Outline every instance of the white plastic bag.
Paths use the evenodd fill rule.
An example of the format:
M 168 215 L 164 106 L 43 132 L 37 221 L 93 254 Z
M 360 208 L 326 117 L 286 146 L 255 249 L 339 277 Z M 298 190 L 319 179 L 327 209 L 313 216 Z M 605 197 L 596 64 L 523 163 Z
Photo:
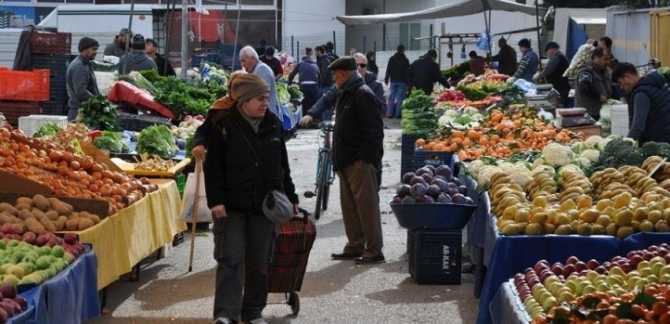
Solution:
M 192 222 L 192 211 L 194 200 L 196 193 L 196 173 L 194 172 L 189 174 L 185 185 L 182 212 L 182 216 L 186 222 Z M 205 222 L 212 222 L 212 214 L 207 205 L 207 201 L 205 189 L 204 175 L 200 173 L 200 190 L 199 199 L 197 200 L 198 208 L 197 223 Z

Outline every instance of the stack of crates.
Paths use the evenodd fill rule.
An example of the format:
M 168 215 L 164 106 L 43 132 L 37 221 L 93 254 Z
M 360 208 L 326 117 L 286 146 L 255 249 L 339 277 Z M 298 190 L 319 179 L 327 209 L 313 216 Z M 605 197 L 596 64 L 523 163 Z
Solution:
M 461 284 L 462 232 L 460 229 L 413 229 L 408 231 L 408 240 L 409 272 L 414 281 L 419 284 L 452 284 L 456 285 Z
M 415 145 L 417 138 L 415 135 L 402 134 L 401 139 L 401 171 L 400 175 L 402 179 L 402 176 L 406 173 L 415 171 L 414 166 L 415 166 L 414 159 L 415 149 Z
M 49 101 L 42 103 L 42 106 L 44 113 L 52 115 L 61 115 L 66 114 L 67 101 L 68 99 L 66 87 L 66 74 L 67 68 L 73 57 L 69 54 L 56 54 L 52 55 L 40 54 L 33 54 L 31 58 L 34 69 L 48 69 L 51 71 L 50 78 L 50 92 Z

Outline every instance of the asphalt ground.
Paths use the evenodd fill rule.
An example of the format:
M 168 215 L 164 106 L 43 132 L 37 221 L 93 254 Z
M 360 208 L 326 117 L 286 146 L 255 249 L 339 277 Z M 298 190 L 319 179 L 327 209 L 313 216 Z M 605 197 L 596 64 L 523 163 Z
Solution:
M 407 232 L 399 226 L 388 204 L 400 179 L 400 130 L 397 121 L 386 120 L 388 128 L 385 132 L 385 154 L 383 162 L 383 184 L 380 192 L 386 263 L 372 266 L 358 266 L 349 261 L 334 261 L 329 258 L 331 253 L 340 251 L 346 242 L 339 202 L 339 185 L 337 179 L 331 190 L 330 207 L 317 222 L 317 238 L 311 253 L 300 297 L 301 309 L 297 317 L 292 316 L 283 294 L 272 294 L 264 314 L 269 323 L 475 323 L 478 302 L 473 296 L 474 277 L 464 273 L 461 285 L 418 285 L 410 278 L 406 252 Z M 188 264 L 190 235 L 187 235 L 184 243 L 167 251 L 166 256 L 143 269 L 138 282 L 121 279 L 107 288 L 107 314 L 89 323 L 212 323 L 215 265 L 213 257 L 213 239 L 210 231 L 197 234 L 193 272 L 188 273 Z M 304 130 L 288 143 L 292 176 L 300 196 L 307 191 L 313 191 L 319 139 L 319 130 Z M 301 197 L 301 207 L 313 211 L 315 199 Z

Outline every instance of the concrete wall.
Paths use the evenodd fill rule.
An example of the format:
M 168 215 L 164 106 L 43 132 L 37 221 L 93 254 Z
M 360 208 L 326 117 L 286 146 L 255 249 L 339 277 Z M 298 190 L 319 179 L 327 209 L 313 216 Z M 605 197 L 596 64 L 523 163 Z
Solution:
M 554 23 L 554 35 L 553 40 L 559 44 L 561 48 L 565 51 L 567 47 L 569 21 L 571 17 L 580 18 L 587 18 L 591 17 L 598 18 L 607 18 L 607 9 L 595 9 L 573 8 L 557 8 L 556 11 Z
M 305 47 L 314 47 L 333 40 L 333 30 L 336 34 L 336 45 L 338 54 L 344 54 L 345 32 L 345 26 L 335 19 L 336 16 L 340 16 L 345 14 L 345 1 L 325 0 L 284 0 L 283 17 L 284 27 L 282 31 L 282 46 L 285 51 L 290 52 L 291 48 L 291 35 L 294 39 L 294 47 L 299 40 L 302 54 Z

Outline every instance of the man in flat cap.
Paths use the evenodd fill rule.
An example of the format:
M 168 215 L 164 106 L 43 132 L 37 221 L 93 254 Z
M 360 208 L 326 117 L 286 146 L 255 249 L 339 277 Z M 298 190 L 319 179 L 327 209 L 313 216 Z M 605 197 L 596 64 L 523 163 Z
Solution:
M 106 56 L 115 56 L 120 58 L 124 56 L 127 52 L 127 42 L 130 40 L 131 34 L 130 30 L 127 28 L 122 28 L 117 36 L 115 36 L 113 43 L 109 44 L 105 47 L 104 54 Z
M 337 90 L 333 155 L 333 167 L 340 177 L 340 194 L 344 225 L 348 241 L 342 252 L 332 254 L 332 259 L 343 260 L 353 259 L 359 264 L 381 263 L 385 261 L 382 251 L 383 244 L 379 205 L 377 169 L 382 154 L 383 142 L 383 123 L 380 112 L 380 102 L 356 70 L 357 66 L 354 57 L 343 57 L 334 61 L 328 68 L 332 71 Z
M 72 61 L 69 65 L 66 72 L 66 86 L 68 97 L 68 121 L 72 121 L 76 119 L 78 112 L 79 106 L 90 98 L 100 94 L 91 62 L 96 57 L 99 44 L 96 40 L 88 37 L 83 37 L 78 44 L 79 56 Z

